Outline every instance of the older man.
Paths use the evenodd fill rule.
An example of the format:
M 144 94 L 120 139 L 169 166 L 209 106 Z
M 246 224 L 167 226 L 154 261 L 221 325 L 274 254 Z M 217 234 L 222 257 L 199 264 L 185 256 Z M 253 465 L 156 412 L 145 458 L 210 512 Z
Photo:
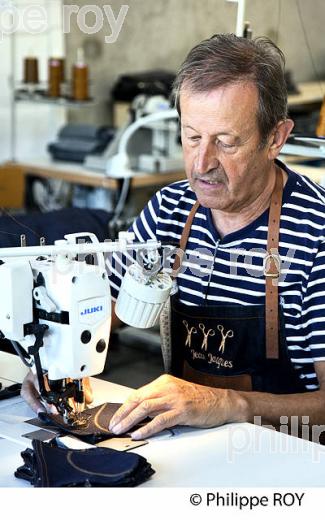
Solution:
M 170 336 L 171 356 L 170 373 L 135 391 L 112 419 L 110 427 L 116 435 L 122 433 L 148 416 L 153 419 L 132 434 L 133 439 L 140 439 L 177 424 L 208 427 L 234 421 L 253 421 L 256 416 L 269 423 L 279 424 L 281 416 L 309 416 L 310 424 L 325 424 L 325 250 L 324 246 L 325 194 L 323 189 L 288 169 L 276 159 L 293 126 L 287 115 L 287 100 L 284 76 L 284 59 L 280 50 L 267 38 L 252 40 L 221 34 L 204 41 L 191 50 L 179 72 L 175 84 L 176 105 L 179 111 L 187 181 L 177 182 L 163 189 L 154 196 L 132 227 L 138 240 L 145 240 L 156 237 L 160 240 L 178 242 L 185 253 L 182 262 L 176 260 L 174 268 L 178 290 L 171 298 Z M 110 267 L 113 300 L 117 298 L 126 259 L 115 256 Z

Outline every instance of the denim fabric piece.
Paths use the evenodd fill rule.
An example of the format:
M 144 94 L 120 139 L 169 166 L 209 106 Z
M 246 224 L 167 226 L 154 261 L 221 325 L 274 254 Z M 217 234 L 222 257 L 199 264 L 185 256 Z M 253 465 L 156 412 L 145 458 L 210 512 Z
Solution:
M 46 414 L 39 414 L 39 416 L 47 426 L 52 426 L 57 428 L 62 432 L 71 434 L 90 444 L 96 444 L 101 441 L 108 439 L 116 436 L 108 428 L 110 420 L 121 405 L 121 403 L 105 403 L 94 408 L 88 409 L 81 413 L 82 418 L 86 417 L 87 421 L 86 427 L 80 428 L 64 423 L 62 415 Z M 134 429 L 140 428 L 143 423 L 135 425 Z M 123 433 L 123 437 L 127 436 Z
M 15 477 L 27 480 L 35 487 L 134 487 L 144 482 L 154 474 L 154 470 L 144 457 L 133 453 L 122 452 L 106 448 L 75 450 L 58 447 L 55 440 L 48 443 L 32 440 L 33 449 L 28 449 L 21 453 L 25 464 L 16 470 Z

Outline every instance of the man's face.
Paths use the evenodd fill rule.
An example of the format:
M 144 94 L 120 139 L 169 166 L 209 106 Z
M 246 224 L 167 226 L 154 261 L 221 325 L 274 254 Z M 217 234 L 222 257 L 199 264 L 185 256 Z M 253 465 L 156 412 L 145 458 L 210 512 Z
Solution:
M 183 89 L 180 96 L 181 120 L 181 131 L 186 173 L 192 188 L 195 192 L 201 205 L 210 208 L 230 212 L 237 212 L 251 203 L 263 189 L 272 163 L 268 158 L 268 145 L 261 147 L 261 138 L 257 122 L 258 92 L 256 86 L 250 82 L 221 87 L 207 93 L 194 93 L 189 90 Z

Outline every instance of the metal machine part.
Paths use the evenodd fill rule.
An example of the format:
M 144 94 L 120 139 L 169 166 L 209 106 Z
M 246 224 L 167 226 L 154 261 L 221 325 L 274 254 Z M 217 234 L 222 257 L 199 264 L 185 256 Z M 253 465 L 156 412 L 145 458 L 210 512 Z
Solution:
M 37 375 L 41 398 L 48 404 L 54 405 L 68 424 L 81 426 L 80 412 L 84 399 L 82 384 L 82 378 L 101 373 L 104 367 L 109 343 L 111 320 L 111 306 L 110 289 L 106 267 L 104 253 L 138 251 L 140 259 L 146 258 L 145 267 L 138 268 L 146 271 L 144 283 L 148 280 L 148 266 L 155 266 L 156 252 L 162 244 L 152 239 L 144 243 L 133 243 L 133 234 L 120 232 L 118 241 L 99 242 L 94 234 L 80 233 L 71 235 L 66 235 L 64 240 L 56 241 L 54 246 L 7 248 L 0 249 L 0 284 L 6 297 L 0 298 L 0 326 L 1 336 L 11 340 L 22 361 L 31 366 Z M 146 286 L 146 302 L 149 306 L 155 303 L 156 297 L 152 292 L 153 302 L 148 298 Z M 125 313 L 122 317 L 127 323 L 129 314 Z M 93 261 L 89 263 L 90 254 Z
M 281 149 L 281 155 L 292 155 L 301 156 L 306 158 L 319 159 L 324 159 L 325 155 L 325 138 L 316 136 L 312 137 L 308 136 L 296 135 L 292 134 L 294 135 L 290 135 L 289 139 Z
M 134 116 L 125 126 L 118 131 L 113 139 L 101 156 L 88 156 L 85 163 L 86 167 L 96 170 L 104 170 L 108 176 L 122 179 L 134 177 L 135 171 L 156 172 L 167 172 L 181 170 L 184 166 L 182 150 L 179 140 L 178 114 L 176 110 L 171 109 L 169 101 L 161 96 L 145 96 L 141 95 L 134 99 L 131 110 Z

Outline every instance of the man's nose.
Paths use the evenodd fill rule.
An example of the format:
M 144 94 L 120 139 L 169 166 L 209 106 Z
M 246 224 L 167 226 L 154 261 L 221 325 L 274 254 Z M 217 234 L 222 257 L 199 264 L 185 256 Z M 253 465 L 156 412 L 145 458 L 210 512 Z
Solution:
M 217 156 L 217 152 L 215 144 L 210 142 L 204 142 L 202 141 L 199 146 L 197 152 L 195 163 L 195 170 L 199 173 L 203 174 L 212 169 L 215 169 L 219 165 L 219 161 Z

